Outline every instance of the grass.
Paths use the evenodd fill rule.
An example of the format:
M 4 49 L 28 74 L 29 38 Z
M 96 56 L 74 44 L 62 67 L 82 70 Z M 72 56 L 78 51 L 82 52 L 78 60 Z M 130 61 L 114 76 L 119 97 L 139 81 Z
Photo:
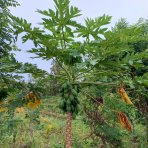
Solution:
M 19 113 L 15 112 L 14 116 L 11 120 L 19 121 L 9 127 L 9 124 L 7 119 L 6 121 L 6 117 L 10 120 L 9 114 L 6 112 L 1 114 L 0 118 L 2 119 L 3 125 L 1 128 L 2 129 L 3 127 L 5 135 L 1 137 L 0 148 L 64 148 L 65 142 L 65 133 L 66 117 L 58 108 L 57 103 L 59 98 L 52 98 L 55 100 L 49 99 L 44 99 L 42 104 L 39 109 L 34 110 L 30 110 L 26 108 L 25 109 L 25 113 Z M 78 115 L 75 120 L 72 121 L 72 147 L 75 148 L 90 148 L 92 143 L 92 139 L 90 137 L 90 130 L 89 126 L 84 123 L 81 116 L 79 115 Z M 146 137 L 145 132 L 145 126 L 144 126 L 140 124 L 136 124 L 135 129 L 135 136 L 131 135 L 131 137 L 126 135 L 123 138 L 124 143 L 123 147 L 138 148 L 145 148 L 146 146 L 146 142 L 142 138 Z M 141 137 L 141 139 L 136 139 L 136 136 Z M 14 133 L 16 133 L 16 137 L 15 135 Z M 101 141 L 100 144 L 101 146 Z

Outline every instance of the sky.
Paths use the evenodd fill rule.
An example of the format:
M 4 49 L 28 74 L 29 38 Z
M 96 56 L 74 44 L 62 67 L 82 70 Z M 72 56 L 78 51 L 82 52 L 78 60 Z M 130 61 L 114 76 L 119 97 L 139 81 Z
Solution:
M 112 26 L 121 18 L 126 18 L 128 22 L 132 24 L 137 22 L 138 19 L 142 17 L 148 19 L 148 0 L 71 0 L 71 4 L 78 7 L 81 11 L 82 16 L 77 19 L 78 21 L 82 23 L 84 19 L 84 18 L 89 17 L 94 18 L 102 15 L 105 14 L 112 16 L 111 26 Z M 54 5 L 53 0 L 16 0 L 22 5 L 16 8 L 12 8 L 10 9 L 12 14 L 16 16 L 21 17 L 25 19 L 29 22 L 33 24 L 33 26 L 37 26 L 37 23 L 41 22 L 41 18 L 42 16 L 38 13 L 35 11 L 38 9 L 42 10 L 46 10 L 50 8 L 54 9 Z M 38 66 L 38 67 L 49 72 L 50 72 L 51 62 L 52 61 L 44 61 L 40 59 L 35 59 L 29 58 L 34 56 L 35 55 L 25 52 L 28 50 L 32 48 L 33 46 L 32 42 L 28 42 L 23 44 L 22 45 L 21 38 L 17 41 L 17 45 L 21 50 L 21 52 L 17 53 L 16 54 L 16 59 L 21 62 L 28 62 L 39 65 Z

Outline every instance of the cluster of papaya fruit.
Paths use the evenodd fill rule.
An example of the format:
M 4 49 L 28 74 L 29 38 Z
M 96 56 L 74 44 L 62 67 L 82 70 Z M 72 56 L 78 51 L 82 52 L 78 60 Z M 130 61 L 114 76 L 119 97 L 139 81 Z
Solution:
M 63 99 L 61 99 L 59 107 L 65 112 L 69 112 L 71 113 L 73 118 L 75 118 L 78 112 L 79 108 L 79 103 L 80 103 L 78 99 L 78 94 L 80 90 L 80 87 L 78 85 L 74 85 L 72 84 L 69 81 L 65 82 L 62 86 L 60 91 L 61 95 L 61 98 Z

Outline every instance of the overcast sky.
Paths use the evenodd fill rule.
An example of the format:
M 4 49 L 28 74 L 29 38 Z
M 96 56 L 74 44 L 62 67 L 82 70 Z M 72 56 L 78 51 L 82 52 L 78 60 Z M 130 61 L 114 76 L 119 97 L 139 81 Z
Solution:
M 78 21 L 83 22 L 83 18 L 90 17 L 94 17 L 92 18 L 106 14 L 112 16 L 112 21 L 111 25 L 113 26 L 121 17 L 126 18 L 129 23 L 136 23 L 137 20 L 141 17 L 148 18 L 148 0 L 71 0 L 71 4 L 78 7 L 81 11 L 82 16 L 78 19 Z M 22 5 L 16 8 L 11 8 L 11 12 L 15 15 L 26 19 L 30 22 L 35 26 L 38 22 L 41 22 L 41 15 L 35 12 L 38 9 L 45 10 L 49 8 L 54 8 L 53 0 L 16 0 Z M 50 69 L 51 65 L 49 61 L 43 61 L 39 59 L 30 59 L 30 54 L 25 53 L 27 52 L 25 51 L 29 49 L 33 46 L 31 42 L 28 42 L 24 44 L 22 44 L 20 38 L 17 43 L 18 47 L 22 49 L 22 53 L 16 54 L 16 57 L 19 61 L 24 62 L 31 62 L 38 65 L 38 67 L 48 71 L 50 71 Z

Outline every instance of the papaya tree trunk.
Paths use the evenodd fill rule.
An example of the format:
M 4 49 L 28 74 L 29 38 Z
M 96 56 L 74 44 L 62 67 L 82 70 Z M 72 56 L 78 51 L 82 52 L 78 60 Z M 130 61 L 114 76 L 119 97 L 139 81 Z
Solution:
M 146 116 L 146 137 L 148 143 L 148 116 Z
M 71 113 L 69 112 L 67 113 L 66 126 L 66 148 L 71 148 Z

